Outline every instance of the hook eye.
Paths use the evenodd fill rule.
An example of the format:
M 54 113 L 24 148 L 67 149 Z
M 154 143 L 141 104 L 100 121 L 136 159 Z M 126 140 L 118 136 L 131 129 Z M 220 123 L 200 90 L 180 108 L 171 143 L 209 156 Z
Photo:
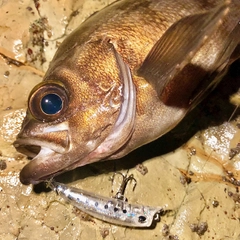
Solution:
M 66 90 L 62 84 L 56 82 L 50 81 L 46 82 L 43 82 L 34 87 L 34 88 L 30 94 L 30 96 L 28 102 L 28 107 L 33 117 L 41 121 L 45 121 L 48 122 L 57 120 L 64 113 L 68 107 L 68 95 Z

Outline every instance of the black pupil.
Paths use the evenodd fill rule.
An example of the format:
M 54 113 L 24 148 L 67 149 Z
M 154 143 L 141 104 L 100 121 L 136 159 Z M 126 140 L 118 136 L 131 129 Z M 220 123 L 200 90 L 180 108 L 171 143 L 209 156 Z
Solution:
M 44 96 L 41 101 L 41 107 L 42 111 L 46 114 L 52 115 L 58 113 L 62 108 L 62 100 L 58 95 L 54 94 L 48 94 Z

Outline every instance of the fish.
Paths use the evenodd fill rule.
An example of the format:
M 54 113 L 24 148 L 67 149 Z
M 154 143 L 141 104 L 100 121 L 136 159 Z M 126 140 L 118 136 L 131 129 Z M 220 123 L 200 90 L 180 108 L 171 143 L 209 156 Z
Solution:
M 121 0 L 113 3 L 89 17 L 62 42 L 51 62 L 42 82 L 33 88 L 29 95 L 27 112 L 20 131 L 14 143 L 15 149 L 33 159 L 24 166 L 20 173 L 20 181 L 24 184 L 36 184 L 70 170 L 98 161 L 119 159 L 134 150 L 162 136 L 176 126 L 220 81 L 234 61 L 240 58 L 240 0 Z

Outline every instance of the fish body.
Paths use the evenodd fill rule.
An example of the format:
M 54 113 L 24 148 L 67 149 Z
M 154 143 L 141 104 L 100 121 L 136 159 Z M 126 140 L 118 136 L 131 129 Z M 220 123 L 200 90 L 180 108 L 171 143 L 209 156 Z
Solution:
M 94 14 L 83 23 L 65 39 L 57 51 L 42 82 L 33 89 L 29 97 L 27 114 L 18 137 L 14 144 L 17 150 L 33 158 L 22 170 L 20 174 L 20 179 L 23 184 L 37 183 L 61 173 L 96 161 L 119 158 L 139 147 L 158 138 L 173 128 L 221 79 L 226 72 L 229 65 L 240 56 L 240 0 L 225 1 L 221 0 L 186 0 L 182 1 L 168 0 L 122 0 L 114 3 Z

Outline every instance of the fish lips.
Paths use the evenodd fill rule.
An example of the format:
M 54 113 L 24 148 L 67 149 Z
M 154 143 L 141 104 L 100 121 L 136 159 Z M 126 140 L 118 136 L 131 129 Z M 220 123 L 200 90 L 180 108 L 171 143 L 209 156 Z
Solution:
M 60 145 L 55 144 L 50 142 L 27 138 L 29 139 L 19 138 L 13 144 L 16 150 L 32 159 L 28 164 L 24 166 L 20 173 L 20 182 L 26 185 L 31 184 L 36 184 L 56 175 L 63 171 L 64 168 L 67 167 L 69 158 L 67 152 L 68 152 L 66 148 Z

